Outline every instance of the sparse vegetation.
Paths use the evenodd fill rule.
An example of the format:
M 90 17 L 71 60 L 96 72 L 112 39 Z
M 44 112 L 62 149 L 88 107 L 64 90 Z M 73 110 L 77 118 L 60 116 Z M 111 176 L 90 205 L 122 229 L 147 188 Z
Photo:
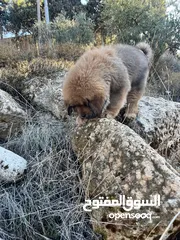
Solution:
M 21 136 L 11 140 L 1 146 L 5 147 L 24 157 L 29 163 L 26 175 L 20 182 L 7 185 L 0 184 L 0 238 L 8 240 L 16 239 L 43 240 L 41 239 L 65 240 L 98 239 L 93 232 L 87 216 L 82 209 L 82 205 L 84 198 L 83 186 L 81 182 L 81 167 L 72 151 L 69 137 L 65 125 L 59 121 L 52 120 L 52 117 L 43 117 L 32 118 L 28 120 Z
M 180 95 L 180 62 L 178 58 L 177 58 L 173 55 L 167 52 L 161 56 L 159 60 L 156 64 L 156 67 L 152 67 L 151 75 L 149 80 L 147 89 L 146 93 L 151 96 L 159 97 L 160 96 L 170 100 L 178 101 L 179 103 L 180 99 L 179 97 Z

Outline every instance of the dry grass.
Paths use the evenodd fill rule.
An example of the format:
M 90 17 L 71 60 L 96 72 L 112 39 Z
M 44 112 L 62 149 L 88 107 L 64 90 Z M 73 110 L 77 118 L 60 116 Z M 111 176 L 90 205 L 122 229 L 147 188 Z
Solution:
M 66 61 L 40 58 L 36 58 L 29 62 L 27 61 L 21 61 L 16 64 L 16 67 L 11 68 L 13 67 L 0 68 L 0 88 L 8 92 L 14 96 L 16 96 L 16 93 L 12 90 L 15 89 L 20 92 L 21 92 L 24 87 L 24 80 L 27 79 L 40 76 L 42 77 L 44 76 L 52 78 L 55 74 L 59 72 L 63 72 L 70 68 L 70 67 L 73 63 L 74 62 Z
M 29 64 L 28 69 L 28 77 L 33 76 L 42 76 L 58 72 L 59 71 L 61 71 L 65 69 L 69 69 L 73 62 L 67 61 L 49 59 L 39 58 L 35 58 L 37 59 L 33 59 Z
M 167 100 L 172 100 L 178 102 L 180 102 L 180 72 L 174 72 L 168 71 L 168 75 L 165 79 L 165 76 L 164 78 L 159 75 L 158 74 L 159 78 L 157 79 L 152 80 L 154 81 L 149 81 L 146 88 L 146 95 L 153 97 L 162 97 Z
M 29 45 L 29 47 L 25 48 L 21 48 L 16 45 L 15 43 L 11 42 L 0 42 L 0 50 L 1 48 L 0 55 L 0 67 L 14 67 L 14 65 L 16 65 L 18 61 L 23 61 L 28 60 L 26 61 L 31 61 L 32 59 L 37 57 L 37 49 L 35 45 Z
M 28 61 L 29 62 L 38 57 L 46 59 L 53 59 L 57 61 L 59 60 L 64 61 L 75 61 L 83 54 L 86 49 L 90 47 L 90 46 L 83 45 L 71 43 L 57 44 L 52 44 L 51 48 L 48 44 L 44 44 L 39 48 L 34 44 L 28 44 L 27 48 L 22 48 L 18 47 L 13 43 L 4 43 L 0 42 L 0 49 L 1 47 L 0 56 L 0 68 L 3 67 L 9 67 L 16 68 L 18 62 L 24 61 Z
M 158 97 L 162 97 L 168 100 L 172 100 L 175 101 L 180 102 L 180 61 L 171 54 L 167 53 L 164 53 L 160 58 L 155 67 L 152 67 L 151 72 L 151 77 L 148 83 L 146 94 L 150 96 Z
M 0 238 L 7 240 L 13 239 L 18 240 L 40 240 L 44 239 L 63 240 L 99 239 L 93 232 L 90 225 L 88 217 L 83 211 L 81 204 L 84 200 L 84 196 L 83 187 L 81 181 L 81 168 L 77 160 L 72 151 L 68 133 L 64 124 L 58 121 L 54 120 L 44 116 L 30 119 L 27 123 L 21 136 L 15 139 L 12 139 L 3 145 L 1 145 L 13 151 L 27 159 L 28 163 L 27 173 L 21 181 L 17 183 L 0 185 Z
M 86 46 L 83 46 L 75 44 L 57 44 L 51 47 L 50 49 L 48 45 L 43 45 L 40 51 L 40 56 L 37 55 L 38 49 L 33 45 L 29 45 L 28 49 L 18 49 L 16 45 L 12 43 L 0 43 L 1 52 L 0 53 L 0 81 L 8 84 L 15 88 L 19 91 L 21 91 L 22 83 L 24 79 L 29 78 L 36 76 L 45 76 L 50 75 L 63 70 L 68 70 L 72 66 L 74 62 L 85 50 Z M 5 90 L 4 86 L 0 86 Z
M 55 56 L 58 58 L 63 58 L 65 60 L 72 61 L 76 61 L 85 51 L 88 47 L 86 46 L 75 44 L 60 44 L 56 46 L 55 46 L 53 51 L 54 51 Z

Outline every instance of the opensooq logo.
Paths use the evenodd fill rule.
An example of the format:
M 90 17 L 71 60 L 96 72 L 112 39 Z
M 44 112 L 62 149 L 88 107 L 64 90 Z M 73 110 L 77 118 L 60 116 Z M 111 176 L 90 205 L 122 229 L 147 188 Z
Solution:
M 99 197 L 99 199 L 89 200 L 91 199 L 85 200 L 85 204 L 83 206 L 83 210 L 87 212 L 91 212 L 94 209 L 99 209 L 99 207 L 121 207 L 126 211 L 130 211 L 134 209 L 138 210 L 139 209 L 142 207 L 156 207 L 160 206 L 160 195 L 158 194 L 153 196 L 151 194 L 150 199 L 151 200 L 135 200 L 131 198 L 133 197 L 127 197 L 127 199 L 125 195 L 119 195 L 119 199 L 109 199 L 109 197 L 103 198 L 105 197 Z

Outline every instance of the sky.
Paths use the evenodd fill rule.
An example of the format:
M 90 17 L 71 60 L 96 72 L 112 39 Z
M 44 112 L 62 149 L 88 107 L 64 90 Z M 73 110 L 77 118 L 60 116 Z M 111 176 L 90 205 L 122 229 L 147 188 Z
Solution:
M 81 0 L 81 3 L 84 5 L 86 5 L 88 1 L 89 0 Z

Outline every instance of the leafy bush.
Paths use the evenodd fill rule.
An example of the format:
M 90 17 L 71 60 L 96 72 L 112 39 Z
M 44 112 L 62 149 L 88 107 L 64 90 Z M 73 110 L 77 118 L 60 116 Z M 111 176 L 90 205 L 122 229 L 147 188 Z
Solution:
M 56 43 L 67 43 L 84 44 L 88 44 L 94 41 L 93 25 L 92 21 L 86 17 L 85 13 L 80 13 L 75 16 L 73 20 L 70 20 L 66 18 L 63 14 L 59 14 L 51 24 L 47 27 L 45 23 L 43 22 L 39 23 L 35 23 L 33 31 L 34 35 L 38 40 L 38 28 L 39 30 L 39 39 L 42 44 L 43 44 L 47 43 L 51 38 L 53 44 Z
M 94 34 L 93 29 L 94 27 L 90 19 L 86 18 L 86 15 L 83 13 L 79 13 L 79 14 L 75 16 L 75 20 L 74 33 L 75 36 L 73 40 L 75 43 L 82 44 L 90 44 L 94 39 Z
M 52 29 L 53 34 L 52 34 L 57 42 L 66 43 L 68 42 L 82 44 L 88 44 L 93 41 L 94 37 L 93 29 L 93 25 L 89 18 L 87 19 L 85 14 L 83 13 L 78 13 L 73 20 L 69 20 L 67 19 L 61 14 L 55 19 L 52 25 Z

